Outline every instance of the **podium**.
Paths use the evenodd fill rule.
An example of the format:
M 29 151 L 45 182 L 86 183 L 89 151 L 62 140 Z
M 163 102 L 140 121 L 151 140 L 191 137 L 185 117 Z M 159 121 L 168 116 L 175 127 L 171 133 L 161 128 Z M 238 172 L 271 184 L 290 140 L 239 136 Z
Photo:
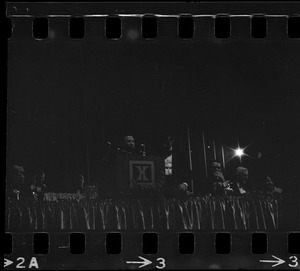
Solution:
M 116 155 L 116 174 L 117 184 L 121 190 L 151 189 L 157 189 L 161 187 L 164 183 L 164 170 L 165 172 L 164 163 L 164 157 L 156 156 L 147 156 L 131 155 L 133 156 L 125 155 Z

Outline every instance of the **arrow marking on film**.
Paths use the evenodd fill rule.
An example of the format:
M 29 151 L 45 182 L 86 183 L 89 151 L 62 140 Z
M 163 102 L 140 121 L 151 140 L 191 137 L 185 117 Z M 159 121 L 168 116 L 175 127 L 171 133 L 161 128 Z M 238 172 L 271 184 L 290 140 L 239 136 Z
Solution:
M 260 262 L 275 263 L 275 264 L 271 266 L 274 267 L 281 264 L 285 263 L 285 261 L 273 255 L 271 256 L 277 260 L 260 260 Z
M 143 264 L 138 267 L 141 268 L 148 265 L 152 263 L 151 261 L 140 256 L 137 256 L 142 260 L 144 261 L 126 261 L 127 264 Z
M 14 263 L 12 262 L 14 261 L 9 260 L 5 258 L 4 259 L 4 268 Z

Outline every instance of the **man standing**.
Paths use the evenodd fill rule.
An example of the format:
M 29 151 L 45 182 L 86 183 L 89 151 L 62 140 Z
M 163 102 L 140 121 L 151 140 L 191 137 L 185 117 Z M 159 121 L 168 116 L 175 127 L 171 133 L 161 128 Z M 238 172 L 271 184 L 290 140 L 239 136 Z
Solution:
M 133 136 L 131 135 L 125 135 L 123 138 L 122 146 L 116 150 L 118 151 L 116 152 L 130 155 L 132 155 L 136 153 L 135 145 L 135 141 Z
M 140 146 L 138 150 L 136 147 L 135 140 L 133 136 L 131 135 L 125 135 L 123 138 L 123 143 L 122 141 L 121 147 L 117 148 L 117 153 L 120 154 L 135 155 L 139 155 L 146 156 L 145 144 L 140 144 Z
M 193 194 L 193 193 L 189 191 L 188 179 L 189 179 L 188 173 L 183 169 L 184 165 L 183 156 L 182 152 L 179 151 L 179 146 L 175 144 L 175 140 L 170 136 L 169 136 L 166 143 L 164 145 L 165 151 L 164 156 L 165 154 L 165 171 L 166 187 L 165 191 L 166 195 L 171 197 L 176 195 L 181 196 L 189 196 Z
M 103 171 L 101 179 L 103 180 L 101 185 L 98 185 L 98 189 L 101 196 L 106 197 L 117 197 L 120 193 L 117 183 L 117 170 L 116 159 L 117 155 L 127 155 L 129 156 L 138 154 L 138 151 L 136 149 L 135 139 L 131 134 L 123 135 L 122 141 L 119 147 L 111 151 L 111 145 L 109 145 L 109 150 L 105 157 L 103 160 Z M 145 150 L 142 151 L 145 153 Z
M 172 175 L 173 154 L 172 153 L 173 149 L 174 139 L 171 138 L 171 136 L 169 136 L 166 143 L 164 145 L 165 166 L 165 175 L 168 176 Z

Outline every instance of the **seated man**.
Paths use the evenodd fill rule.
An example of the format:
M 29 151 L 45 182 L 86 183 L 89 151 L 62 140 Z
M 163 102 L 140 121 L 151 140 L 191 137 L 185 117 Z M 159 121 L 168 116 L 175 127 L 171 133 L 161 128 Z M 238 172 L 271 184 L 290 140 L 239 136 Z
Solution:
M 233 191 L 231 187 L 230 186 L 230 181 L 226 181 L 224 177 L 222 172 L 218 171 L 214 171 L 212 174 L 211 178 L 212 188 L 212 193 L 215 195 L 225 196 L 229 193 L 232 193 Z
M 219 161 L 215 160 L 213 162 L 212 160 L 211 167 L 211 172 L 213 172 L 217 171 L 222 173 L 222 169 L 221 164 Z
M 30 189 L 25 184 L 25 182 L 24 167 L 19 165 L 14 165 L 10 167 L 9 166 L 7 173 L 7 179 L 6 188 L 7 198 L 11 200 L 18 200 L 28 198 L 32 198 L 32 193 L 30 193 Z
M 282 197 L 282 195 L 283 189 L 276 187 L 275 186 L 271 178 L 272 177 L 267 176 L 264 183 L 264 191 L 266 194 L 271 196 L 277 199 L 281 199 Z
M 209 182 L 212 188 L 211 191 L 213 195 L 223 195 L 223 196 L 227 195 L 228 192 L 232 192 L 232 190 L 230 186 L 230 181 L 226 181 L 222 171 L 221 163 L 218 161 L 216 160 L 211 163 L 211 168 L 210 173 Z
M 248 169 L 244 167 L 237 167 L 235 173 L 235 177 L 232 183 L 231 182 L 231 187 L 233 191 L 232 194 L 237 196 L 239 195 L 243 195 L 249 192 L 248 181 Z
M 34 182 L 33 183 L 30 187 L 34 197 L 35 197 L 36 200 L 40 200 L 42 201 L 44 197 L 45 192 L 47 192 L 47 187 L 45 183 L 45 172 L 43 169 L 39 169 L 37 173 L 34 178 Z
M 74 177 L 74 181 L 73 179 L 74 185 L 74 192 L 80 194 L 84 194 L 86 189 L 84 177 L 82 174 L 76 174 Z
M 72 178 L 72 191 L 69 191 L 76 194 L 79 196 L 81 194 L 82 197 L 89 198 L 97 198 L 98 196 L 98 189 L 95 185 L 87 184 L 86 185 L 85 179 L 83 174 L 75 174 Z

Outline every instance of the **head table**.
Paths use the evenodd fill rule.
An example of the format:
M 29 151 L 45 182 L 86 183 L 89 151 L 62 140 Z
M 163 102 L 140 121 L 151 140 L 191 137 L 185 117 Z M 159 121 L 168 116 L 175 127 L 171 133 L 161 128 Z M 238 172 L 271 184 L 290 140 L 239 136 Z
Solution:
M 253 196 L 229 196 L 225 197 L 206 195 L 194 197 L 176 198 L 157 197 L 139 198 L 90 198 L 77 194 L 55 193 L 49 193 L 45 195 L 43 202 L 30 199 L 6 201 L 5 216 L 6 231 L 16 232 L 29 230 L 36 231 L 78 230 L 82 231 L 93 230 L 105 231 L 116 230 L 274 230 L 281 229 L 284 213 L 280 200 L 271 197 Z

